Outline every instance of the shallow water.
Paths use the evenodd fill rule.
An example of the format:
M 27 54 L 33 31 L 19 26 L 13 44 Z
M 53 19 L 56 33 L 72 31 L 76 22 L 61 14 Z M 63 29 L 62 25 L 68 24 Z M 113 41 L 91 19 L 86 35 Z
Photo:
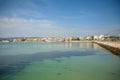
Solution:
M 19 43 L 15 42 L 17 43 L 0 43 L 0 80 L 119 80 L 120 78 L 120 58 L 96 44 L 92 43 L 73 42 L 73 43 L 68 42 L 64 43 L 65 42 L 53 43 L 46 43 L 48 42 L 39 43 L 27 42 Z

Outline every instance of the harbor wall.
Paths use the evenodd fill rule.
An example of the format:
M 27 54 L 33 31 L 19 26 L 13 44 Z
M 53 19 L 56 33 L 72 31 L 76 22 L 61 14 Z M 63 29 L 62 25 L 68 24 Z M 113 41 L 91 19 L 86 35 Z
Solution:
M 108 50 L 114 54 L 120 56 L 120 48 L 113 46 L 112 46 L 108 44 L 104 44 L 104 42 L 100 43 L 102 42 L 93 42 Z

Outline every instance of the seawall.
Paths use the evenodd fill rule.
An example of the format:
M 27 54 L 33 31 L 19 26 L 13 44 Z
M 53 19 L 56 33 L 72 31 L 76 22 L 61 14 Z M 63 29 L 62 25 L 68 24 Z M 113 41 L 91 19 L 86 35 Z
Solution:
M 119 44 L 113 43 L 112 44 L 115 44 L 115 45 L 111 45 L 111 44 L 109 44 L 110 42 L 109 43 L 108 42 L 106 43 L 106 42 L 93 42 L 110 51 L 110 52 L 112 52 L 113 54 L 120 56 L 120 48 L 119 48 L 120 47 Z M 116 46 L 115 46 L 116 45 Z

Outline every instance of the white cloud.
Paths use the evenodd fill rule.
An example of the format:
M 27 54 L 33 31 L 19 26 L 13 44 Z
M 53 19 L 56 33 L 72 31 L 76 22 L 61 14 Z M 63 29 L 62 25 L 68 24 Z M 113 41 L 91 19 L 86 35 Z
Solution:
M 94 12 L 87 10 L 80 10 L 82 11 L 77 11 L 75 16 L 75 14 L 73 15 L 69 15 L 71 16 L 68 15 L 66 15 L 60 16 L 64 19 L 80 19 L 89 18 L 93 19 L 94 18 L 98 18 L 100 16 L 95 12 Z
M 11 36 L 11 35 L 14 36 L 19 36 L 17 35 L 21 36 L 25 36 L 28 35 L 35 36 L 37 34 L 43 33 L 42 34 L 47 32 L 53 29 L 54 29 L 55 25 L 55 23 L 53 21 L 49 20 L 38 20 L 30 19 L 16 18 L 0 18 L 0 29 L 1 35 L 4 35 L 8 36 L 6 35 Z
M 80 19 L 82 17 L 80 16 L 60 16 L 64 19 Z
M 33 26 L 36 27 L 34 26 L 45 27 L 49 27 L 53 25 L 53 21 L 47 20 L 38 20 L 30 19 L 16 18 L 0 18 L 0 28 L 4 28 L 17 27 L 22 26 L 20 27 L 24 26 L 28 27 L 26 26 L 33 27 Z
M 12 17 L 21 17 L 30 18 L 34 19 L 32 18 L 37 19 L 41 18 L 46 17 L 42 12 L 36 9 L 32 10 L 29 9 L 25 10 L 21 9 L 23 10 L 20 9 L 18 10 L 12 11 L 11 14 Z
M 79 34 L 81 30 L 80 31 L 77 27 L 76 29 L 74 28 L 65 28 L 61 27 L 53 21 L 49 20 L 37 20 L 31 19 L 15 18 L 0 18 L 0 37 L 4 37 L 6 36 L 10 37 L 13 36 L 11 37 L 18 36 L 37 36 L 52 37 L 59 37 L 72 36 L 77 33 L 78 34 Z
M 83 35 L 83 36 L 86 35 L 84 36 L 91 35 L 102 34 L 110 32 L 110 30 L 114 29 L 113 28 L 112 26 L 112 28 L 108 30 L 106 28 L 102 29 L 97 28 L 93 30 L 94 29 L 89 26 L 85 28 L 82 27 L 84 26 L 79 26 L 79 28 L 77 24 L 76 26 L 78 27 L 74 28 L 76 27 L 69 27 L 59 26 L 60 23 L 56 23 L 55 21 L 47 20 L 41 20 L 43 19 L 39 20 L 31 19 L 15 18 L 0 18 L 0 37 L 31 37 L 35 36 L 40 37 L 59 37 L 74 36 L 78 36 L 76 37 Z

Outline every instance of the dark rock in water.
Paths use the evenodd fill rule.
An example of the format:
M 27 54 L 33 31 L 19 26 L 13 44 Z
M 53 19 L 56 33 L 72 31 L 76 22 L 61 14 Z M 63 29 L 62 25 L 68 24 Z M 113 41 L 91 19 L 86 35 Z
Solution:
M 70 71 L 72 71 L 72 69 L 67 69 Z
M 62 75 L 62 73 L 57 73 L 57 75 Z
M 68 69 L 68 67 L 64 67 L 64 69 Z
M 62 61 L 57 59 L 56 59 L 52 59 L 58 62 L 59 63 Z
M 112 72 L 111 75 L 118 75 L 116 73 Z
M 65 67 L 63 68 L 69 71 L 71 71 L 73 70 L 69 67 Z

